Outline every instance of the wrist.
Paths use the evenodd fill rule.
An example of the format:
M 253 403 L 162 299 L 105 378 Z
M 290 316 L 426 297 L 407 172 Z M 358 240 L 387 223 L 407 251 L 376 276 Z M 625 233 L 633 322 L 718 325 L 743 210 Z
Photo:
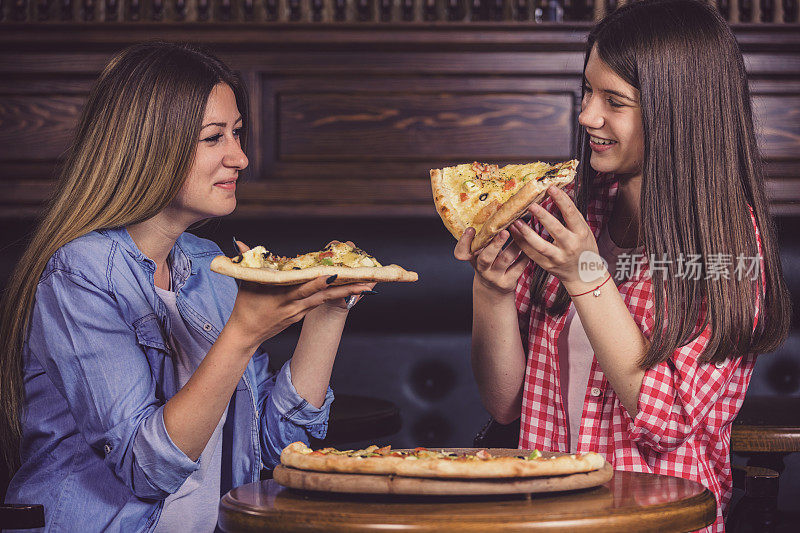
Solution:
M 226 346 L 225 352 L 247 358 L 251 357 L 259 347 L 263 341 L 254 334 L 248 334 L 245 329 L 234 321 L 229 320 L 223 328 L 214 345 L 221 343 Z
M 340 322 L 344 323 L 349 313 L 347 308 L 332 304 L 326 302 L 308 312 L 304 319 L 304 323 L 311 321 L 319 321 Z
M 611 274 L 605 269 L 600 276 L 588 282 L 577 279 L 566 281 L 562 280 L 562 284 L 571 297 L 575 297 L 586 294 L 589 294 L 598 289 L 606 288 L 611 282 Z
M 473 282 L 473 298 L 477 300 L 481 300 L 491 304 L 499 304 L 509 300 L 514 301 L 514 289 L 504 290 L 486 282 L 476 273 Z

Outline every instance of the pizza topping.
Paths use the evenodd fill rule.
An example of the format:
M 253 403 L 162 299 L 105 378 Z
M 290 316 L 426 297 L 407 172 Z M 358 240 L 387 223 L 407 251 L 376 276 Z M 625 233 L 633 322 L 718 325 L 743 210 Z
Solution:
M 485 460 L 493 458 L 492 457 L 491 455 L 488 451 L 484 450 L 480 450 L 474 455 L 479 459 Z
M 503 189 L 504 191 L 508 191 L 516 186 L 516 182 L 513 178 L 504 182 Z
M 465 202 L 468 198 L 468 195 L 465 193 L 460 193 L 460 200 L 461 202 Z
M 472 167 L 473 172 L 475 173 L 478 179 L 483 180 L 487 180 L 496 179 L 497 174 L 499 173 L 499 169 L 498 165 L 494 164 L 486 164 L 477 162 L 473 162 Z
M 230 260 L 234 263 L 239 263 L 241 262 L 243 258 L 242 255 L 239 255 L 235 257 Z
M 537 459 L 541 457 L 542 456 L 541 452 L 537 449 L 535 449 L 528 455 L 526 459 L 531 460 Z
M 488 193 L 484 193 L 480 195 L 479 198 L 480 201 L 485 201 L 488 197 Z

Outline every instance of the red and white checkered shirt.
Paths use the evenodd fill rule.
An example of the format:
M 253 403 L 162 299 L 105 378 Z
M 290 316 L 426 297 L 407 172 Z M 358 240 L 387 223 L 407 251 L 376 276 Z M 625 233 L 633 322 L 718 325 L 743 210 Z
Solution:
M 731 497 L 732 481 L 729 457 L 731 423 L 742 405 L 755 361 L 755 355 L 751 354 L 715 364 L 699 364 L 698 359 L 710 337 L 710 327 L 706 327 L 696 339 L 674 351 L 670 358 L 645 372 L 638 400 L 638 414 L 632 419 L 607 381 L 596 359 L 593 360 L 585 396 L 577 449 L 580 454 L 591 451 L 603 454 L 615 469 L 669 475 L 698 481 L 714 493 L 718 502 L 716 522 L 703 531 L 719 533 L 724 531 L 723 512 Z M 522 400 L 520 447 L 569 452 L 568 425 L 560 388 L 558 340 L 568 313 L 558 316 L 547 315 L 542 305 L 531 306 L 530 291 L 531 276 L 536 266 L 532 261 L 520 277 L 515 294 L 523 343 L 527 351 L 527 363 Z M 635 321 L 646 337 L 650 339 L 654 326 L 653 302 L 646 261 L 639 277 L 621 283 L 618 288 Z M 598 175 L 600 193 L 590 201 L 587 211 L 587 221 L 596 238 L 612 211 L 618 185 L 613 176 Z M 560 281 L 551 275 L 543 295 L 549 306 L 553 303 Z M 552 212 L 559 212 L 548 196 L 542 206 Z M 537 221 L 534 227 L 540 233 L 545 233 Z M 760 239 L 755 228 L 760 252 Z M 566 192 L 574 193 L 572 186 Z

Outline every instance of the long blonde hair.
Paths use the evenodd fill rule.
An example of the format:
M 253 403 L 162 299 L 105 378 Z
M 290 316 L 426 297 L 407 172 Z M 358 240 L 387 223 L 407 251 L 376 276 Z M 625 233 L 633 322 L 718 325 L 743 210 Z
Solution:
M 108 64 L 93 87 L 83 111 L 55 192 L 26 250 L 8 282 L 0 312 L 0 417 L 0 451 L 12 471 L 18 466 L 23 402 L 23 371 L 22 352 L 38 282 L 48 260 L 58 248 L 83 235 L 99 229 L 122 227 L 149 219 L 167 206 L 180 190 L 191 167 L 207 100 L 215 84 L 226 83 L 233 89 L 239 109 L 246 124 L 247 101 L 242 85 L 229 68 L 207 52 L 190 45 L 159 42 L 150 42 L 132 46 L 117 54 Z

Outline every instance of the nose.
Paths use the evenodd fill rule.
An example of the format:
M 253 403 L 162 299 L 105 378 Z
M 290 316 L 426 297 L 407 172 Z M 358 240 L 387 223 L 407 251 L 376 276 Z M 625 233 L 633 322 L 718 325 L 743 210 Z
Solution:
M 237 140 L 235 142 L 228 143 L 231 147 L 225 155 L 223 159 L 223 164 L 228 167 L 235 168 L 240 171 L 248 167 L 249 161 Z
M 597 99 L 590 94 L 585 96 L 585 97 L 581 107 L 581 111 L 578 117 L 579 124 L 588 129 L 600 129 L 604 124 L 604 119 Z

